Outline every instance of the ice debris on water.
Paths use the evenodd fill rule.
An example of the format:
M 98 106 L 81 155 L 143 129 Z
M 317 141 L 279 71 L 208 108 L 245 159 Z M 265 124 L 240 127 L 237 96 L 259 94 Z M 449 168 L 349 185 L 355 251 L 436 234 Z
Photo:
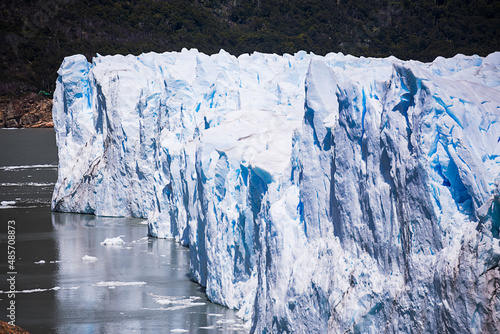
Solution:
M 147 284 L 147 283 L 143 281 L 139 281 L 135 282 L 134 281 L 130 282 L 114 281 L 101 281 L 94 284 L 92 285 L 102 287 L 114 288 L 118 286 L 120 287 L 125 286 L 142 286 Z
M 121 237 L 119 236 L 115 237 L 107 238 L 102 242 L 101 241 L 101 245 L 106 246 L 117 246 L 122 245 L 125 243 Z

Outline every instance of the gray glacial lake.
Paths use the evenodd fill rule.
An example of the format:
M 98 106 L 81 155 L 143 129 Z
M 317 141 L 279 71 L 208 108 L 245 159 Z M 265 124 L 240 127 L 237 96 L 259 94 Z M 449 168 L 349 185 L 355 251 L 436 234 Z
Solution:
M 246 333 L 242 321 L 236 317 L 236 311 L 212 303 L 207 299 L 202 287 L 189 279 L 189 250 L 171 240 L 148 238 L 146 220 L 130 218 L 116 218 L 64 213 L 52 213 L 50 209 L 50 199 L 57 176 L 57 151 L 53 129 L 0 129 L 0 270 L 2 278 L 0 285 L 0 319 L 8 322 L 9 293 L 12 287 L 7 280 L 10 270 L 7 257 L 8 245 L 8 220 L 15 220 L 15 323 L 34 334 L 39 333 L 168 333 L 172 332 L 201 333 Z M 106 245 L 101 244 L 108 238 L 115 238 L 114 242 L 122 240 L 122 244 Z

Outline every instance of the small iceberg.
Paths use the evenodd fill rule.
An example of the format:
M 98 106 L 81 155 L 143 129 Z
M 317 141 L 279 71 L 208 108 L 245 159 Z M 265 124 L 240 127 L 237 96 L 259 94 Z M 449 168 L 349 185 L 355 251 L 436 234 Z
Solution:
M 83 261 L 86 262 L 95 262 L 99 260 L 95 257 L 87 255 L 84 255 L 82 258 Z
M 102 242 L 101 243 L 102 246 L 115 246 L 122 245 L 125 243 L 121 238 L 120 236 L 116 236 L 118 237 L 108 238 L 107 238 Z

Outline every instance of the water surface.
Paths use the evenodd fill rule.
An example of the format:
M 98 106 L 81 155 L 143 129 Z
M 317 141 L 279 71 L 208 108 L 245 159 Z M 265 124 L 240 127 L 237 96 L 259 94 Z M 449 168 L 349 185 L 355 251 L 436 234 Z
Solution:
M 53 129 L 38 129 L 2 130 L 0 134 L 0 271 L 4 278 L 9 271 L 7 260 L 7 222 L 14 219 L 16 223 L 16 324 L 34 333 L 161 333 L 178 332 L 201 333 L 245 333 L 242 322 L 236 318 L 236 312 L 209 302 L 202 287 L 189 279 L 189 250 L 171 240 L 148 238 L 145 220 L 130 218 L 116 218 L 64 213 L 51 213 L 50 208 L 50 198 L 57 176 L 57 153 Z M 6 310 L 10 301 L 7 294 L 9 287 L 5 278 L 0 285 L 0 320 L 9 321 Z M 118 245 L 102 245 L 106 239 L 118 237 L 124 242 Z

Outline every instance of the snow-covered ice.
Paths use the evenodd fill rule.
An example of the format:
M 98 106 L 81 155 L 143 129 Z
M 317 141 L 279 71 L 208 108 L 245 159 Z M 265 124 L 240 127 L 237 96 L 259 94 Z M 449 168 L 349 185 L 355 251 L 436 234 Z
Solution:
M 256 53 L 235 57 L 223 51 L 211 56 L 186 48 L 182 52 L 150 53 L 137 56 L 97 56 L 90 64 L 82 54 L 66 58 L 60 68 L 54 100 L 53 116 L 59 151 L 59 174 L 52 201 L 53 210 L 111 216 L 147 217 L 150 236 L 174 238 L 190 248 L 192 276 L 204 287 L 210 300 L 238 310 L 254 332 L 405 332 L 500 332 L 500 116 L 500 51 L 486 57 L 458 55 L 448 59 L 440 57 L 431 63 L 357 57 L 332 53 L 322 57 L 302 52 L 284 56 Z

